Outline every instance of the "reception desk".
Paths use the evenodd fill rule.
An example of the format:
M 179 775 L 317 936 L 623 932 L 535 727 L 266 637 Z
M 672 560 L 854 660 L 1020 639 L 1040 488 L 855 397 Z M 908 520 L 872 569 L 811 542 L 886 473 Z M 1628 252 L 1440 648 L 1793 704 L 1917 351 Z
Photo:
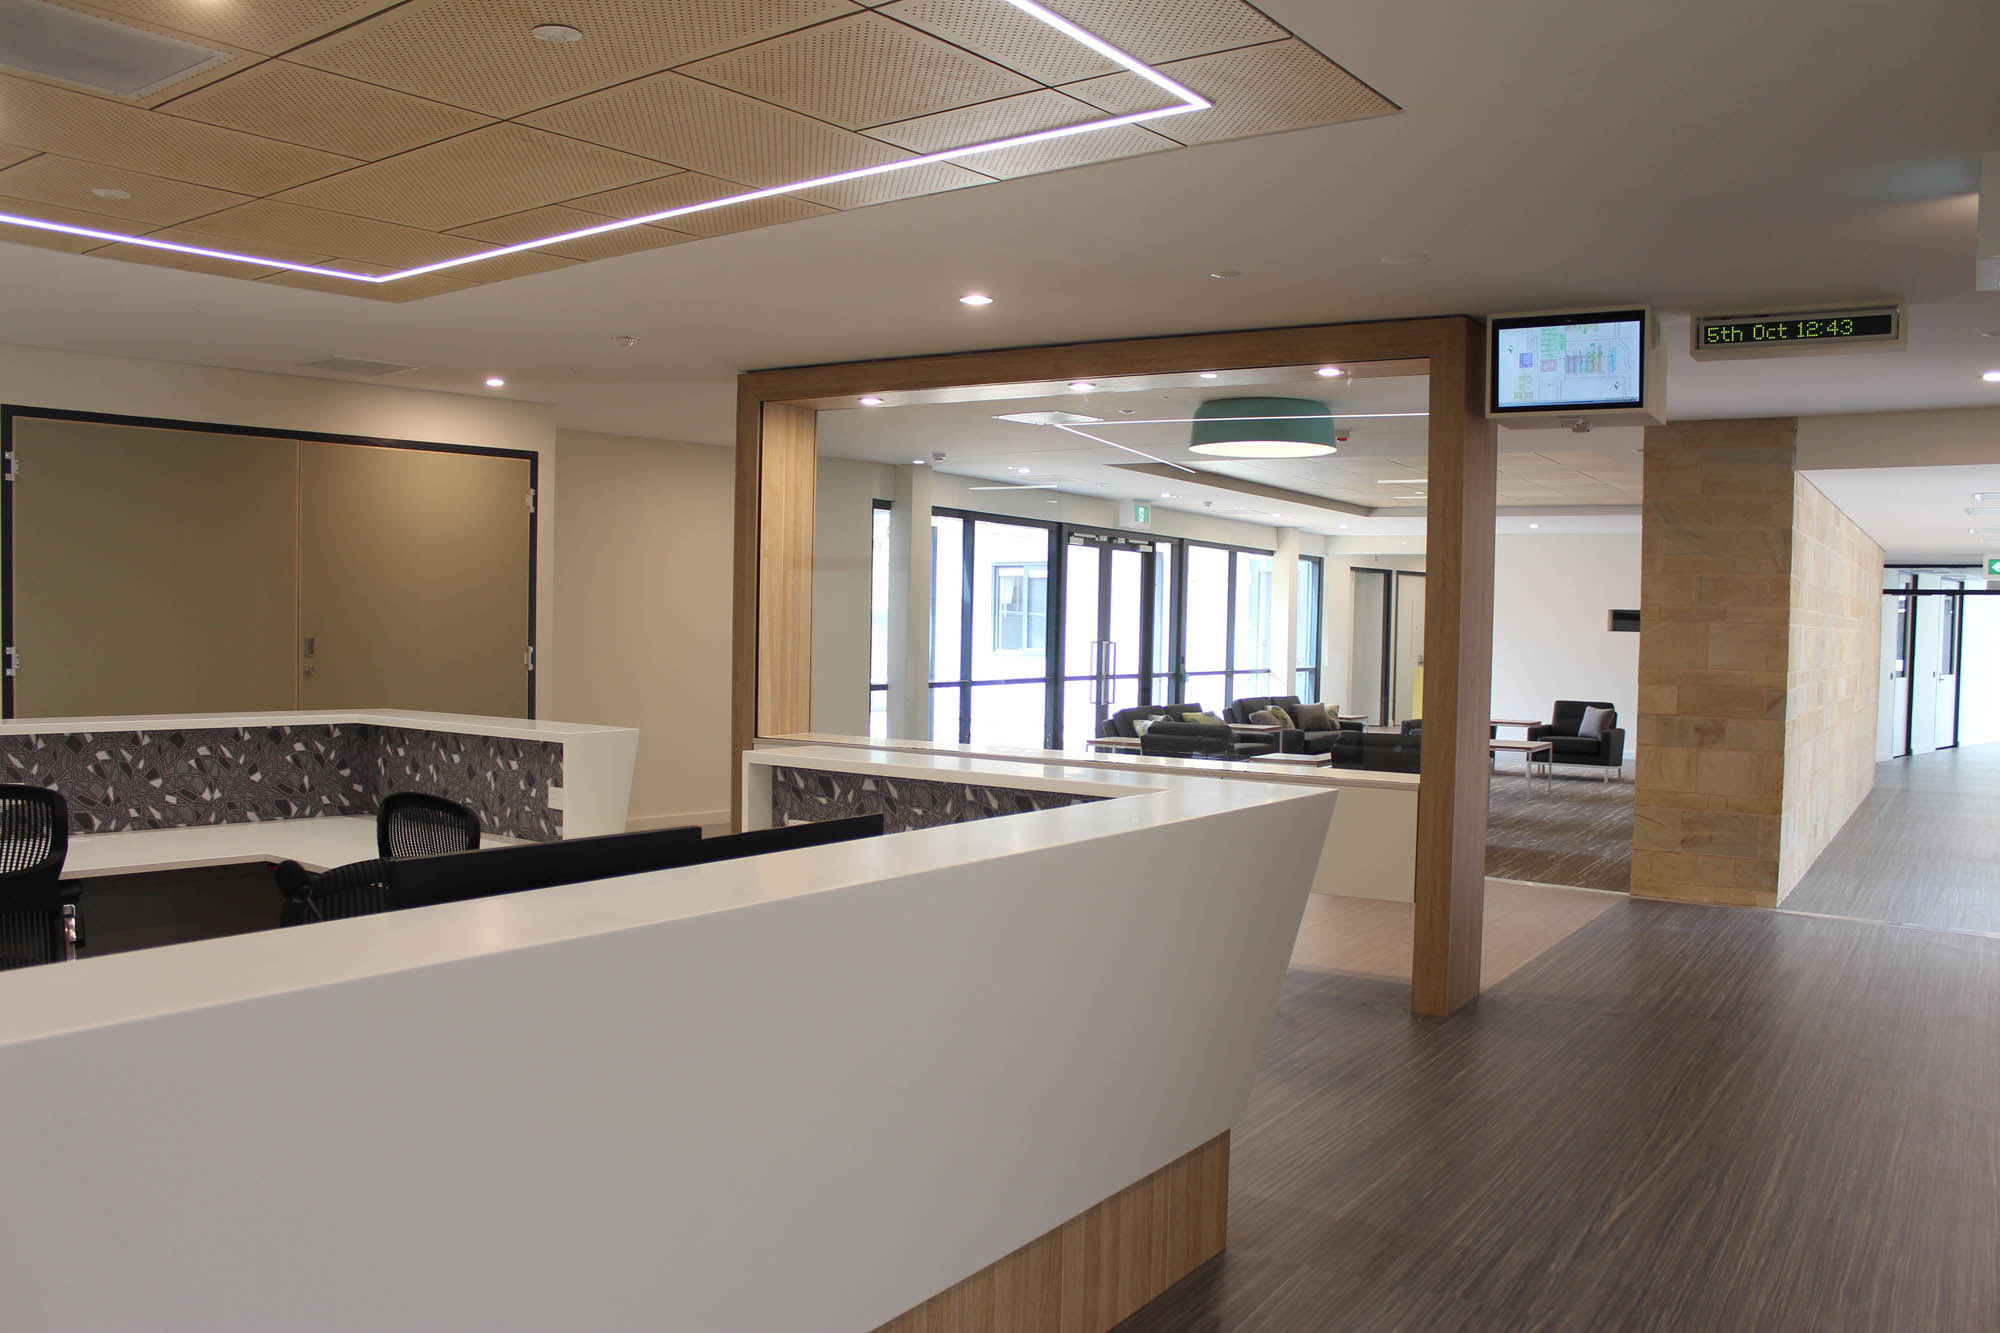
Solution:
M 41 719 L 0 722 L 0 776 L 61 791 L 70 807 L 72 834 L 96 834 L 373 814 L 381 796 L 395 790 L 422 790 L 463 802 L 479 813 L 482 828 L 495 835 L 534 841 L 624 831 L 638 735 L 633 728 L 384 709 Z
M 0 974 L 0 1079 L 15 1156 L 0 1204 L 0 1308 L 11 1333 L 70 1328 L 460 1327 L 465 1328 L 868 1330 L 982 1282 L 989 1298 L 1077 1312 L 1077 1327 L 1105 1329 L 1222 1244 L 1228 1132 L 1245 1109 L 1337 793 L 1304 785 L 805 747 L 746 755 L 747 777 L 770 791 L 782 772 L 831 774 L 813 799 L 887 785 L 955 820 L 877 838 Z
M 1313 891 L 1325 894 L 1403 902 L 1414 902 L 1418 775 L 1327 767 L 1146 755 L 1122 751 L 1074 752 L 908 740 L 886 740 L 827 733 L 801 733 L 758 739 L 759 748 L 812 747 L 879 750 L 888 753 L 941 756 L 1101 771 L 1214 777 L 1235 781 L 1294 784 L 1343 793 L 1338 809 L 1328 827 Z

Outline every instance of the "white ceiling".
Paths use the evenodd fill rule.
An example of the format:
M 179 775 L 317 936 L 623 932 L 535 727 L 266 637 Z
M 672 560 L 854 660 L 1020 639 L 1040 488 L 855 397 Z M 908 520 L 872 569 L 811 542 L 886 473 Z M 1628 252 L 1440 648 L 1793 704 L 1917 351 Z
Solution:
M 1979 467 L 1931 467 L 1811 470 L 1803 474 L 1883 547 L 1889 563 L 1981 564 L 1986 557 L 2000 555 L 2000 501 L 1975 501 L 1974 492 L 2000 494 L 2000 465 Z M 1966 508 L 1992 508 L 1995 514 L 1967 515 Z
M 1091 392 L 1030 390 L 1008 398 L 984 390 L 977 401 L 906 405 L 893 394 L 883 406 L 822 410 L 819 441 L 823 454 L 895 465 L 920 464 L 985 483 L 1054 486 L 1066 493 L 1145 501 L 1159 506 L 1334 535 L 1421 535 L 1425 498 L 1427 376 L 1319 378 L 1306 368 L 1230 373 L 1219 388 L 1196 375 L 1099 380 Z M 1499 496 L 1502 509 L 1542 516 L 1561 509 L 1606 508 L 1624 512 L 1572 514 L 1577 519 L 1633 520 L 1641 497 L 1641 431 L 1627 426 L 1576 435 L 1564 430 L 1501 430 Z M 1296 397 L 1326 402 L 1337 415 L 1338 454 L 1319 458 L 1252 462 L 1206 458 L 1188 452 L 1189 419 L 1201 402 L 1231 396 Z M 1004 421 L 1001 416 L 1049 411 L 1099 417 L 1101 421 L 1077 426 L 1094 440 L 1051 426 Z M 1235 479 L 1289 494 L 1253 494 L 1202 480 L 1207 477 Z M 1580 531 L 1636 531 L 1636 522 L 1586 522 Z M 1134 468 L 1168 466 L 1173 476 Z M 1308 496 L 1334 503 L 1315 507 Z
M 564 426 L 728 443 L 736 372 L 760 367 L 1155 333 L 1640 301 L 1669 312 L 1894 297 L 1912 301 L 1907 350 L 1773 361 L 1695 364 L 1684 354 L 1685 328 L 1670 327 L 1669 412 L 1680 417 L 2000 404 L 1978 372 L 2000 364 L 2000 294 L 1973 292 L 1976 154 L 2000 145 L 2000 7 L 1989 0 L 1771 0 L 1630 4 L 1268 0 L 1268 12 L 1406 109 L 1383 119 L 1177 151 L 910 200 L 619 258 L 396 307 L 0 243 L 0 337 L 13 342 L 282 372 L 334 353 L 422 365 L 396 382 L 472 392 L 483 375 L 505 374 L 508 394 L 553 403 Z M 955 302 L 975 287 L 997 298 L 982 311 Z

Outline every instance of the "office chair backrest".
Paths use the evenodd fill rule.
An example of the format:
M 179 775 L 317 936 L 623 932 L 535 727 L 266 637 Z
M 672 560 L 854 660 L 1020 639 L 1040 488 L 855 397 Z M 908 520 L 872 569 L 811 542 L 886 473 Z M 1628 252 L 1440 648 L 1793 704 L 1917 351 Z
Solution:
M 377 812 L 378 854 L 384 858 L 405 859 L 476 850 L 480 842 L 480 825 L 476 814 L 463 804 L 430 794 L 415 792 L 395 792 L 383 799 Z
M 62 960 L 73 955 L 60 876 L 67 857 L 68 817 L 65 799 L 55 790 L 20 784 L 0 784 L 0 969 Z

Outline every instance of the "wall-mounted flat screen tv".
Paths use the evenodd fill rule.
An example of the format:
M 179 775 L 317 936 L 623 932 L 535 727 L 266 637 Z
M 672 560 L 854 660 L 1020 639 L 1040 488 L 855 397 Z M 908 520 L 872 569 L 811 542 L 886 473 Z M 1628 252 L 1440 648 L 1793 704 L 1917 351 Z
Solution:
M 1497 316 L 1489 320 L 1490 366 L 1490 415 L 1631 410 L 1647 408 L 1648 311 L 1641 309 Z

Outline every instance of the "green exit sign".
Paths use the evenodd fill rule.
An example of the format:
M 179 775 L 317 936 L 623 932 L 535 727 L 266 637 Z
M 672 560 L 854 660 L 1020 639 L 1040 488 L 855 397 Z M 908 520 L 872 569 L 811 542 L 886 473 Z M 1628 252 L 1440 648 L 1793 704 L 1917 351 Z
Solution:
M 1150 505 L 1141 503 L 1133 505 L 1134 523 L 1141 524 L 1146 524 L 1150 522 Z M 1989 563 L 2000 564 L 1999 561 Z
M 1986 560 L 1986 572 L 1989 577 L 2000 577 L 2000 557 L 1991 557 Z

